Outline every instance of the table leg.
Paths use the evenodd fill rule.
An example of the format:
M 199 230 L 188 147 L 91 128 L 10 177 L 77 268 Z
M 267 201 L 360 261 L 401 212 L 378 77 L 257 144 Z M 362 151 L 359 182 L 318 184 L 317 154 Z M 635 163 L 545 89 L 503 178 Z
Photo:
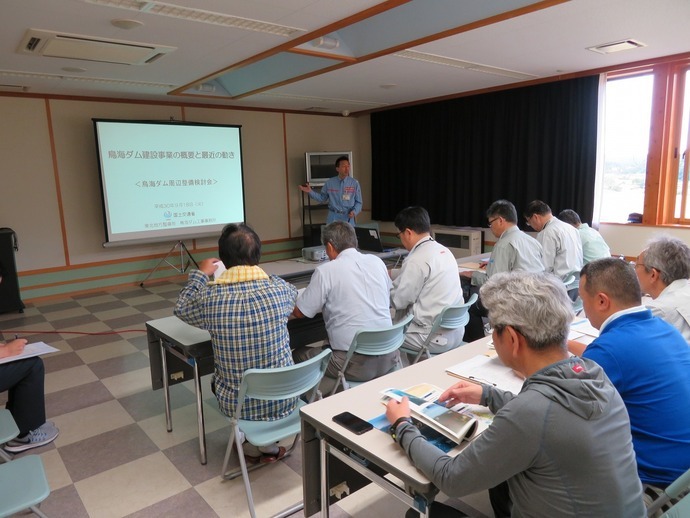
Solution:
M 202 391 L 201 386 L 198 362 L 194 361 L 193 363 L 194 369 L 194 377 L 197 409 L 198 429 L 199 441 L 201 464 L 205 465 L 207 462 L 207 458 L 205 434 L 205 427 L 203 411 Z
M 329 518 L 329 488 L 328 465 L 328 453 L 326 440 L 322 434 L 319 439 L 320 447 L 320 479 L 321 501 L 321 518 Z
M 165 407 L 166 423 L 167 431 L 171 433 L 173 429 L 172 424 L 170 402 L 169 383 L 167 363 L 165 347 L 163 343 L 163 338 L 159 338 L 162 362 L 162 376 L 164 395 Z

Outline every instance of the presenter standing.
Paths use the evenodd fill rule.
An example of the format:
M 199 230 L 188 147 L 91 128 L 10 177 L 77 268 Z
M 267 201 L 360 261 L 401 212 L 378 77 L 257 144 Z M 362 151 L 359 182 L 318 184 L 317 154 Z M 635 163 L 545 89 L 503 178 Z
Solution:
M 350 176 L 350 163 L 347 155 L 342 155 L 335 161 L 335 168 L 338 175 L 327 180 L 320 192 L 314 191 L 308 184 L 299 186 L 300 190 L 308 194 L 310 198 L 320 203 L 328 203 L 328 211 L 327 224 L 337 221 L 345 221 L 354 225 L 356 215 L 360 213 L 362 208 L 362 196 L 359 182 Z

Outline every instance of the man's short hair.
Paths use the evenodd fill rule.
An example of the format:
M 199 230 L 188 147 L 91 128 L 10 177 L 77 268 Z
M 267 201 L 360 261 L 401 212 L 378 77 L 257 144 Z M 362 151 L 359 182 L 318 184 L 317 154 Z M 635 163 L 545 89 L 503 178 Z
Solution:
M 337 252 L 339 253 L 348 248 L 357 248 L 358 244 L 356 234 L 353 227 L 348 223 L 344 221 L 335 221 L 322 228 L 321 240 L 323 245 L 330 243 Z
M 535 214 L 542 215 L 552 214 L 552 211 L 548 204 L 540 200 L 534 200 L 528 204 L 525 210 L 523 215 L 525 218 L 529 218 Z
M 641 290 L 638 279 L 633 267 L 625 261 L 617 258 L 603 258 L 591 262 L 585 265 L 581 271 L 581 278 L 584 278 L 583 288 L 591 297 L 598 293 L 604 293 L 620 305 L 624 307 L 633 307 L 641 304 Z
M 394 223 L 397 229 L 402 232 L 406 229 L 409 229 L 418 234 L 422 234 L 430 232 L 430 218 L 428 212 L 422 206 L 412 206 L 404 209 L 399 212 L 396 217 Z
M 340 165 L 340 162 L 344 161 L 348 161 L 349 164 L 349 157 L 346 155 L 342 155 L 337 158 L 335 162 L 335 166 L 336 170 Z
M 517 223 L 517 212 L 513 203 L 504 199 L 500 199 L 493 202 L 487 210 L 486 215 L 489 220 L 495 217 L 501 217 L 507 221 L 513 223 Z
M 572 303 L 561 280 L 551 274 L 546 274 L 520 271 L 496 273 L 479 289 L 482 303 L 488 311 L 488 316 L 492 327 L 500 334 L 507 326 L 511 326 L 524 337 L 529 347 L 534 350 L 543 350 L 553 346 L 565 350 L 570 324 L 574 316 Z
M 254 266 L 259 264 L 261 256 L 261 242 L 259 237 L 253 229 L 242 223 L 237 224 L 228 224 L 224 228 L 218 242 L 219 254 L 221 260 L 226 268 L 242 265 Z
M 577 212 L 571 209 L 565 209 L 558 214 L 558 219 L 567 223 L 575 227 L 579 227 L 582 223 L 581 219 Z
M 680 239 L 667 236 L 652 239 L 646 250 L 643 251 L 644 268 L 649 272 L 653 268 L 659 271 L 662 282 L 667 286 L 676 280 L 690 278 L 690 248 Z

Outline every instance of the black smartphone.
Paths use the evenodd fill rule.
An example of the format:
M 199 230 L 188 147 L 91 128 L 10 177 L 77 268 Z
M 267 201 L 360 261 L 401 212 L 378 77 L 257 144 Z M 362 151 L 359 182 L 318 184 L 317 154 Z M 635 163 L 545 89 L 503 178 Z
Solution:
M 373 428 L 371 424 L 349 412 L 344 412 L 334 416 L 332 420 L 341 425 L 350 431 L 358 435 L 365 433 Z

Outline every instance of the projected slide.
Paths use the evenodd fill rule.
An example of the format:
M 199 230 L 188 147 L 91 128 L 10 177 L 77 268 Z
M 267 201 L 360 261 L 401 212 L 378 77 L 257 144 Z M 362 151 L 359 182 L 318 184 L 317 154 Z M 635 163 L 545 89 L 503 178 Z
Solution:
M 112 244 L 143 240 L 157 241 L 217 235 L 226 223 L 245 221 L 240 127 L 169 122 L 94 120 L 99 158 L 107 242 Z

